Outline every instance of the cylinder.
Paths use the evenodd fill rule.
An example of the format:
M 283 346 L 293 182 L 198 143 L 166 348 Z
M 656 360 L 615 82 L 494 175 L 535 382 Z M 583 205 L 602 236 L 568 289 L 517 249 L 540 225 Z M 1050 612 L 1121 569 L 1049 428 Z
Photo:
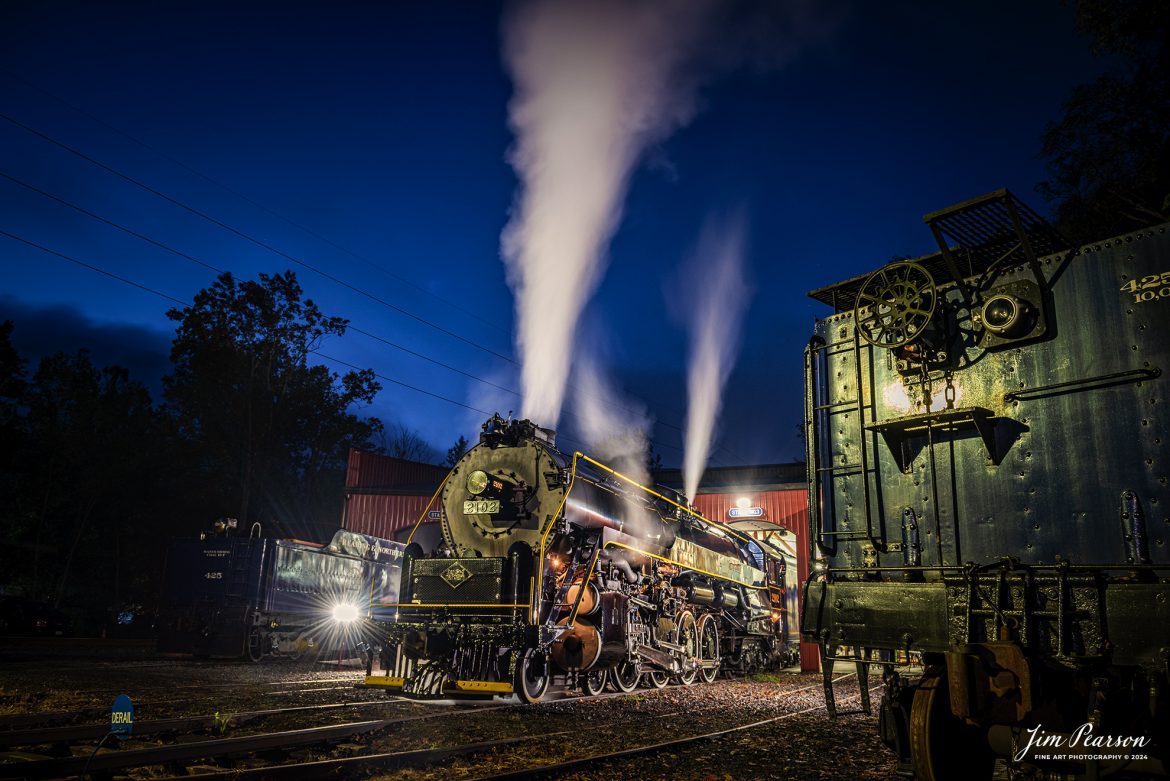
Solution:
M 600 596 L 597 586 L 591 582 L 586 585 L 577 613 L 578 617 L 586 617 L 595 613 L 600 603 Z M 562 608 L 562 612 L 569 612 L 581 589 L 580 580 L 570 585 L 565 600 L 567 604 Z
M 553 661 L 564 670 L 587 670 L 597 662 L 601 649 L 601 635 L 598 629 L 587 621 L 579 619 L 575 623 L 573 629 L 563 634 L 552 643 L 550 651 Z M 559 620 L 558 625 L 563 626 L 568 623 L 568 616 Z

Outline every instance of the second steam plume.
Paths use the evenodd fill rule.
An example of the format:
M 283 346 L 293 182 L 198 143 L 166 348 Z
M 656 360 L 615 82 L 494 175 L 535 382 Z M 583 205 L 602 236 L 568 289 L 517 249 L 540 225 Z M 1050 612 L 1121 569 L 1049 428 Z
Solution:
M 745 233 L 744 219 L 738 217 L 723 221 L 711 221 L 705 227 L 694 255 L 682 279 L 692 305 L 687 310 L 688 347 L 687 408 L 683 472 L 686 497 L 693 502 L 711 449 L 715 427 L 721 410 L 722 394 L 739 346 L 741 322 L 749 301 L 749 291 L 744 279 L 743 264 Z

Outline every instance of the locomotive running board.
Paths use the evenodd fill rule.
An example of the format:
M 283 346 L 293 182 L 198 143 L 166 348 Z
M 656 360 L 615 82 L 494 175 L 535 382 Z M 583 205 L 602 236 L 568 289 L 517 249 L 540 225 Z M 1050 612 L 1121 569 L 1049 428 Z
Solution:
M 396 676 L 374 676 L 370 675 L 365 677 L 363 686 L 380 688 L 401 689 L 404 684 L 404 678 Z
M 511 694 L 514 690 L 512 684 L 506 682 L 492 681 L 457 680 L 444 684 L 443 691 L 450 691 L 483 694 Z M 362 686 L 398 690 L 404 687 L 405 678 L 396 676 L 366 676 Z

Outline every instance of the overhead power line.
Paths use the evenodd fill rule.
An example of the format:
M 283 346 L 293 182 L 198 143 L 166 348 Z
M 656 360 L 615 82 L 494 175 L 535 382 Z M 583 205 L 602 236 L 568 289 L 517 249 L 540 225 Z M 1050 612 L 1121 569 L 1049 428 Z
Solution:
M 161 292 L 113 273 L 60 252 L 51 249 L 1 229 L 0 234 L 25 244 L 116 280 L 183 306 L 189 306 L 190 303 Z
M 384 299 L 345 281 L 221 221 L 95 159 L 78 150 L 51 137 L 1 112 L 0 117 L 31 134 L 88 162 L 178 207 L 262 248 L 337 284 L 435 330 L 517 366 L 515 359 L 487 347 L 393 304 Z
M 88 210 L 67 200 L 54 195 L 9 174 L 0 171 L 0 176 L 56 202 L 175 255 L 183 259 L 220 274 L 226 273 L 226 271 L 166 244 Z M 518 392 L 396 343 L 386 338 L 349 324 L 347 330 L 358 333 L 413 356 L 511 394 L 519 396 Z
M 180 299 L 150 287 L 126 278 L 62 252 L 57 251 L 4 230 L 0 229 L 0 234 L 9 238 L 27 245 L 123 283 L 185 307 L 192 306 L 191 302 Z M 487 415 L 491 414 L 445 396 L 418 387 L 386 375 L 375 372 L 376 377 L 400 386 L 467 409 Z M 316 350 L 309 351 L 322 358 L 360 370 L 364 369 Z
M 21 82 L 26 86 L 54 100 L 99 125 L 121 136 L 161 158 L 208 182 L 253 206 L 340 251 L 345 253 L 396 280 L 466 315 L 507 334 L 504 327 L 483 317 L 478 313 L 444 297 L 438 295 L 352 250 L 335 242 L 304 225 L 255 200 L 235 189 L 145 142 L 124 130 L 79 107 L 62 97 L 10 70 L 2 69 L 11 77 Z
M 1 112 L 0 117 L 31 134 L 88 162 L 176 206 L 264 249 L 331 281 L 429 327 L 514 365 L 519 365 L 516 360 L 410 312 L 320 269 L 174 198 L 128 175 L 123 173 L 68 145 Z M 5 178 L 98 220 L 209 269 L 224 273 L 216 267 L 111 221 L 6 174 L 0 173 Z M 420 358 L 511 394 L 521 396 L 518 392 L 466 372 L 358 328 L 352 328 L 357 332 Z M 659 419 L 658 424 L 682 433 L 681 426 Z M 682 451 L 679 447 L 650 440 L 656 447 Z M 172 162 L 218 185 L 218 183 L 177 161 Z M 129 136 L 122 134 L 166 159 L 170 158 Z M 723 445 L 716 445 L 714 449 L 728 453 L 742 459 Z M 265 206 L 253 204 L 269 212 Z M 580 417 L 570 411 L 565 411 L 572 416 Z M 339 246 L 342 251 L 350 252 Z

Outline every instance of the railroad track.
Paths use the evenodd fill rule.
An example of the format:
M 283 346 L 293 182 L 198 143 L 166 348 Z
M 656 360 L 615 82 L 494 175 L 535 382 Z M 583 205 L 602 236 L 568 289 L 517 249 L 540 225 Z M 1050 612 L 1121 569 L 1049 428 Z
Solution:
M 24 729 L 35 726 L 66 725 L 109 717 L 109 705 L 93 705 L 66 710 L 44 711 L 0 716 L 0 737 L 8 731 Z M 163 697 L 168 692 L 190 689 L 202 691 L 206 689 L 232 692 L 241 688 L 239 683 L 203 686 L 197 684 L 176 686 L 171 688 L 160 687 L 156 689 L 134 690 L 135 707 L 138 712 L 147 711 L 160 707 L 172 708 L 178 705 L 207 701 L 207 697 L 185 698 Z M 329 691 L 350 691 L 354 689 L 352 677 L 314 681 L 283 681 L 256 683 L 255 687 L 287 687 L 283 690 L 252 692 L 253 696 L 269 698 L 293 697 Z M 104 695 L 105 691 L 78 692 L 87 699 Z M 315 686 L 311 688 L 297 688 L 306 684 L 329 683 L 338 682 L 336 686 Z M 110 696 L 126 690 L 110 689 Z M 387 703 L 395 700 L 383 698 L 376 702 Z M 153 695 L 160 699 L 146 699 Z
M 111 751 L 88 758 L 81 756 L 55 757 L 9 753 L 7 762 L 0 761 L 0 779 L 41 779 L 77 777 L 86 772 L 102 773 L 152 765 L 178 767 L 195 760 L 215 760 L 273 751 L 286 752 L 290 750 L 331 744 L 352 737 L 383 731 L 411 722 L 512 707 L 508 704 L 488 707 L 452 707 L 438 712 L 230 737 L 217 738 L 138 749 Z M 86 725 L 11 732 L 0 736 L 0 745 L 8 748 L 53 745 L 59 747 L 108 737 L 106 725 Z M 134 735 L 195 734 L 210 730 L 216 722 L 214 715 L 188 718 L 136 722 Z M 384 700 L 236 713 L 220 723 L 236 725 L 259 718 L 296 712 L 314 712 L 387 705 Z M 426 750 L 397 753 L 404 762 L 426 762 Z M 473 746 L 431 750 L 445 756 L 444 752 L 465 753 L 486 749 Z M 526 737 L 483 742 L 487 748 L 530 739 Z M 280 766 L 263 768 L 270 771 Z
M 556 777 L 569 772 L 585 770 L 609 762 L 615 762 L 665 751 L 675 751 L 707 741 L 714 741 L 737 733 L 744 732 L 812 713 L 828 713 L 824 705 L 818 705 L 739 725 L 711 731 L 695 735 L 628 748 L 593 754 L 546 765 L 505 771 L 484 776 L 473 777 L 466 781 L 499 781 Z M 820 683 L 785 692 L 785 697 L 812 689 L 820 688 Z M 835 678 L 835 682 L 854 676 L 849 674 Z M 870 688 L 870 693 L 880 690 L 884 684 Z M 860 691 L 857 699 L 860 706 Z
M 199 774 L 207 779 L 256 777 L 288 779 L 319 777 L 327 773 L 376 772 L 423 765 L 549 739 L 566 734 L 560 731 L 544 731 L 529 735 L 474 740 L 450 746 L 414 748 L 408 744 L 392 752 L 369 746 L 359 755 L 288 761 L 290 751 L 301 754 L 356 738 L 367 743 L 382 740 L 378 736 L 410 722 L 440 719 L 460 714 L 470 716 L 508 708 L 514 712 L 552 710 L 560 703 L 586 706 L 613 698 L 653 697 L 654 689 L 632 693 L 606 693 L 590 697 L 570 697 L 530 706 L 507 702 L 466 707 L 442 706 L 430 713 L 201 740 L 99 753 L 91 758 L 23 755 L 24 760 L 0 763 L 0 779 L 13 778 L 41 779 L 75 777 L 87 772 L 107 774 L 136 767 L 159 766 L 181 773 L 194 761 L 223 763 L 239 757 L 262 756 L 269 764 L 256 768 L 235 768 L 218 772 L 200 768 Z M 575 758 L 542 767 L 516 770 L 485 778 L 533 778 L 622 758 L 682 747 L 821 710 L 820 706 L 680 739 Z M 0 747 L 31 747 L 51 745 L 61 754 L 63 746 L 101 739 L 105 734 L 105 724 L 0 732 Z M 137 721 L 134 736 L 206 735 L 216 722 L 214 716 Z M 385 700 L 346 702 L 236 713 L 227 721 L 234 726 L 271 716 L 366 708 L 393 704 Z M 608 725 L 618 734 L 645 717 L 627 713 L 628 725 L 610 720 Z M 781 692 L 783 698 L 820 687 L 818 683 Z M 687 718 L 718 709 L 719 705 L 685 711 Z M 661 719 L 684 713 L 680 711 L 656 715 Z M 405 733 L 397 739 L 416 740 Z M 680 691 L 678 686 L 662 691 Z

